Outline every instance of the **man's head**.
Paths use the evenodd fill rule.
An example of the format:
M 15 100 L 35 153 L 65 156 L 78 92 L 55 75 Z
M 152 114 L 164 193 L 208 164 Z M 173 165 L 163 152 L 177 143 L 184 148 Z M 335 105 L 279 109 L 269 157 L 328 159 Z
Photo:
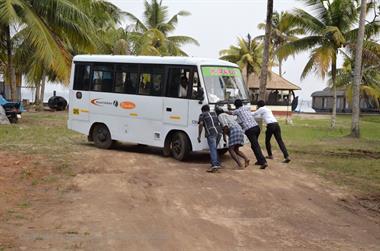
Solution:
M 215 108 L 215 113 L 218 115 L 222 114 L 223 112 L 224 114 L 224 111 L 221 107 L 217 106 Z
M 210 110 L 210 109 L 209 105 L 203 105 L 201 109 L 202 112 L 209 112 Z
M 260 99 L 257 103 L 257 107 L 260 108 L 265 106 L 265 101 L 261 100 Z
M 243 106 L 243 104 L 242 100 L 238 99 L 237 98 L 234 102 L 234 104 L 236 108 L 237 109 Z
M 180 82 L 183 87 L 186 87 L 188 83 L 188 81 L 186 77 L 187 76 L 183 76 L 182 75 L 181 80 Z

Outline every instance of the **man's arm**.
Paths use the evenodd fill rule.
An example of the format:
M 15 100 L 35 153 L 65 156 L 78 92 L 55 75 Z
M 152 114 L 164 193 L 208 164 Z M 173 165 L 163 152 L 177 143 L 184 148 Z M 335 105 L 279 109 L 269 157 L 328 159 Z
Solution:
M 198 132 L 198 138 L 197 139 L 200 144 L 201 140 L 201 136 L 203 129 L 203 121 L 201 121 L 200 123 L 199 121 Z
M 255 117 L 261 117 L 263 114 L 263 110 L 264 109 L 260 108 L 254 112 L 251 112 L 252 116 Z
M 222 130 L 223 132 L 223 141 L 226 142 L 227 142 L 226 138 L 228 127 L 224 126 Z

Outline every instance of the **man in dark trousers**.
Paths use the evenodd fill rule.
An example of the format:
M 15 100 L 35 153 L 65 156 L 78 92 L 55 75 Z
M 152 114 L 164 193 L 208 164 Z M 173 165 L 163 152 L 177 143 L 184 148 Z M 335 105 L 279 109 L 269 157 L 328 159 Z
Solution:
M 217 147 L 221 138 L 221 134 L 222 132 L 220 124 L 217 116 L 215 112 L 210 112 L 210 108 L 209 105 L 204 105 L 201 109 L 202 113 L 200 114 L 199 119 L 198 142 L 201 143 L 201 136 L 203 128 L 205 128 L 205 136 L 207 140 L 209 147 L 211 162 L 211 167 L 206 171 L 211 173 L 216 172 L 220 169 L 220 163 L 217 150 Z
M 265 106 L 265 102 L 263 100 L 259 100 L 257 104 L 257 111 L 251 114 L 255 117 L 260 117 L 263 119 L 267 126 L 265 142 L 267 151 L 268 153 L 268 157 L 266 158 L 273 159 L 273 155 L 272 153 L 270 140 L 273 134 L 284 156 L 284 163 L 289 163 L 290 161 L 289 155 L 286 148 L 281 136 L 281 130 L 279 125 L 271 110 Z
M 251 147 L 254 153 L 257 160 L 256 165 L 260 165 L 260 169 L 265 169 L 268 165 L 266 160 L 261 150 L 260 146 L 258 142 L 258 138 L 260 133 L 260 128 L 257 123 L 254 119 L 251 113 L 250 107 L 243 106 L 242 100 L 238 99 L 234 102 L 236 109 L 229 114 L 237 116 L 237 121 L 240 125 L 251 144 Z

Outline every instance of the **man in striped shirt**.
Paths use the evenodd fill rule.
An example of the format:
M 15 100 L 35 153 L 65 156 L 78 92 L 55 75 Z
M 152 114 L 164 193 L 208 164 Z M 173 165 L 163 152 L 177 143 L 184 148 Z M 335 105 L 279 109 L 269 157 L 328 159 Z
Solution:
M 214 172 L 218 171 L 220 167 L 220 163 L 217 151 L 217 146 L 219 143 L 221 136 L 221 131 L 222 133 L 221 127 L 219 121 L 215 112 L 210 112 L 210 108 L 207 104 L 201 107 L 202 113 L 200 114 L 198 123 L 199 125 L 198 142 L 201 143 L 201 135 L 204 127 L 205 129 L 205 136 L 207 140 L 209 146 L 211 162 L 211 168 L 208 169 L 207 172 Z
M 252 149 L 257 160 L 256 165 L 260 165 L 260 169 L 265 169 L 268 165 L 266 160 L 261 150 L 260 146 L 258 142 L 258 138 L 260 133 L 260 128 L 257 123 L 252 116 L 251 111 L 249 107 L 243 106 L 242 100 L 238 99 L 234 103 L 236 110 L 229 113 L 236 116 L 237 116 L 237 121 L 240 125 L 251 144 L 251 149 Z

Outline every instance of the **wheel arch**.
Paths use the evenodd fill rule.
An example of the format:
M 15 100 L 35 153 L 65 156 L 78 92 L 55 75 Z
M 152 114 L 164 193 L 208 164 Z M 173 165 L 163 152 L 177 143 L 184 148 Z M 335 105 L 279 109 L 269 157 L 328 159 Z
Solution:
M 88 141 L 92 142 L 93 140 L 93 131 L 96 125 L 103 125 L 107 128 L 110 133 L 112 139 L 112 135 L 111 132 L 106 124 L 101 122 L 94 122 L 91 126 L 88 133 Z
M 193 143 L 190 138 L 187 132 L 183 130 L 175 129 L 171 129 L 166 135 L 164 142 L 164 149 L 166 150 L 170 148 L 170 143 L 173 135 L 178 132 L 181 132 L 185 134 L 190 143 L 190 151 L 193 151 Z

